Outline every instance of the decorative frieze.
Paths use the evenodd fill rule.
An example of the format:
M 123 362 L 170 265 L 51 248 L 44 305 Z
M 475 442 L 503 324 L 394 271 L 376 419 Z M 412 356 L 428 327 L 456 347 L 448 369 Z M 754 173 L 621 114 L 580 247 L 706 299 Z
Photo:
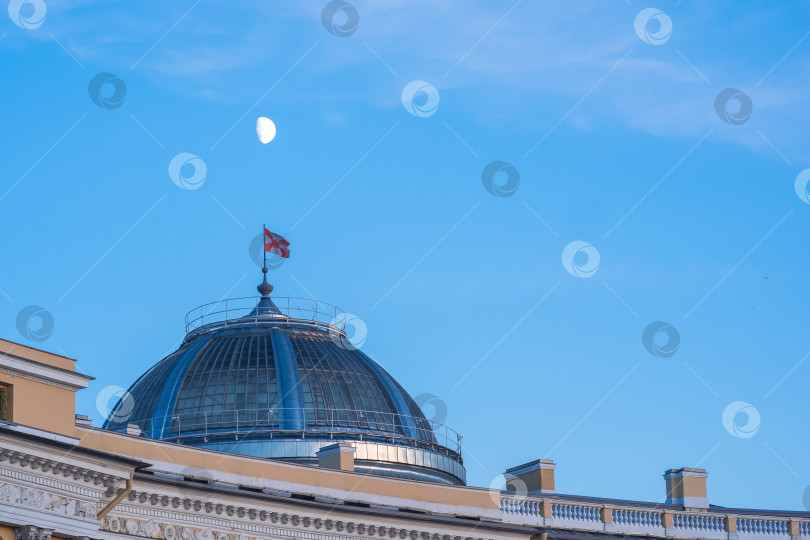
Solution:
M 45 475 L 18 467 L 4 467 L 0 466 L 0 481 L 6 481 L 15 484 L 33 486 L 39 489 L 51 492 L 61 493 L 66 495 L 84 499 L 97 500 L 101 498 L 107 492 L 111 492 L 112 488 L 101 489 L 83 482 L 79 483 L 59 476 Z
M 15 540 L 50 540 L 53 530 L 45 528 L 41 528 L 31 525 L 15 528 Z
M 0 481 L 0 503 L 23 505 L 31 507 L 35 509 L 62 515 L 95 519 L 98 509 L 96 503 L 67 497 L 33 488 Z M 28 538 L 17 540 L 32 540 Z M 34 540 L 42 540 L 38 538 Z
M 0 463 L 6 462 L 24 468 L 29 468 L 34 471 L 39 471 L 77 480 L 81 479 L 85 482 L 98 486 L 111 487 L 122 478 L 89 469 L 84 468 L 6 448 L 0 448 Z
M 113 516 L 104 518 L 102 529 L 110 532 L 160 540 L 266 540 L 265 538 L 248 535 L 238 532 L 217 528 L 184 526 L 146 520 Z M 316 529 L 327 528 L 326 521 L 330 522 L 329 529 L 334 528 L 340 531 L 355 532 L 362 535 L 417 540 L 484 540 L 475 538 L 432 533 L 384 526 L 348 523 L 342 521 L 300 518 L 300 524 L 304 527 L 311 527 Z M 263 532 L 269 537 L 300 537 L 301 535 L 293 529 L 268 528 Z M 343 536 L 309 533 L 306 538 L 315 538 L 320 540 L 345 539 L 350 537 Z M 238 528 L 238 524 L 233 522 L 233 528 Z M 309 525 L 305 525 L 305 520 L 309 520 Z
M 114 511 L 115 515 L 106 516 L 101 525 L 102 530 L 158 540 L 264 540 L 281 537 L 296 538 L 303 537 L 319 540 L 345 540 L 359 535 L 380 538 L 420 540 L 490 540 L 486 538 L 444 535 L 418 530 L 316 517 L 294 513 L 270 512 L 263 510 L 176 497 L 161 496 L 133 490 L 128 497 L 129 502 L 137 506 L 119 505 Z M 176 512 L 179 507 L 187 511 L 182 513 Z M 175 522 L 171 524 L 167 519 L 170 515 Z

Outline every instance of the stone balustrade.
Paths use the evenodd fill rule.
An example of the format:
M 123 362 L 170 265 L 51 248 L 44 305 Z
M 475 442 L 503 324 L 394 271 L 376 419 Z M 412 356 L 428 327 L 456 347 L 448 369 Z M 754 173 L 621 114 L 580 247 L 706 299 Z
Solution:
M 500 499 L 501 520 L 506 523 L 579 530 L 631 534 L 642 534 L 674 538 L 717 540 L 760 540 L 781 538 L 787 540 L 810 540 L 810 514 L 726 509 L 693 510 L 670 504 L 639 503 L 620 501 L 583 500 L 579 497 L 556 495 L 552 496 L 503 492 Z

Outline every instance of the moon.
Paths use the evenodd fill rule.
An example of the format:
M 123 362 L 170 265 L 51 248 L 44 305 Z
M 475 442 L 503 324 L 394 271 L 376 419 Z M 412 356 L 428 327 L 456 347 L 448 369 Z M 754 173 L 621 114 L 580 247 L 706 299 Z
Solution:
M 272 141 L 276 134 L 276 126 L 271 119 L 264 117 L 258 117 L 256 125 L 256 129 L 258 137 L 261 143 L 266 144 Z

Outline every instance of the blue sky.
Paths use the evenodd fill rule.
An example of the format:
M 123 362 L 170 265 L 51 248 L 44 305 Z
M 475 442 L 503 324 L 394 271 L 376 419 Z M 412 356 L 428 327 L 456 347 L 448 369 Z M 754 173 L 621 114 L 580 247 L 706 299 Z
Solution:
M 111 386 L 125 387 L 179 343 L 187 310 L 225 296 L 252 296 L 261 277 L 247 250 L 262 223 L 292 241 L 292 257 L 270 277 L 279 296 L 317 297 L 359 317 L 369 329 L 363 347 L 414 395 L 433 394 L 447 406 L 446 423 L 463 434 L 470 484 L 492 486 L 505 468 L 536 458 L 556 459 L 559 492 L 656 501 L 664 497 L 664 470 L 697 465 L 709 471 L 709 497 L 714 505 L 801 510 L 810 478 L 806 413 L 810 409 L 807 250 L 810 207 L 795 191 L 795 180 L 810 160 L 807 144 L 810 8 L 806 2 L 664 1 L 652 6 L 633 0 L 555 2 L 353 2 L 360 24 L 345 38 L 328 32 L 321 20 L 325 2 L 194 2 L 148 3 L 47 0 L 45 19 L 36 23 L 32 5 L 23 6 L 24 29 L 7 17 L 0 21 L 3 119 L 0 135 L 0 243 L 0 336 L 79 359 L 78 368 L 97 378 L 78 398 L 78 409 L 101 423 L 97 396 Z M 205 162 L 206 177 L 196 190 L 181 189 L 168 175 L 169 161 L 185 151 Z M 87 86 L 98 73 L 112 73 L 127 87 L 119 107 L 104 109 L 91 100 Z M 439 97 L 438 107 L 417 117 L 402 105 L 402 90 L 414 80 L 428 83 Z M 518 189 L 501 198 L 484 188 L 481 172 L 494 160 L 509 164 Z M 18 314 L 30 305 L 43 307 L 54 321 L 44 340 L 31 333 L 40 319 L 18 329 Z M 726 88 L 737 88 L 752 105 L 750 119 L 734 100 L 717 110 L 715 99 Z M 258 116 L 271 117 L 279 132 L 267 146 L 258 141 L 254 127 Z M 660 331 L 646 349 L 641 334 L 657 320 L 678 332 L 670 345 Z M 636 34 L 633 20 L 649 6 L 658 14 Z M 563 250 L 574 241 L 583 249 L 563 262 Z M 424 93 L 415 95 L 416 111 L 425 106 Z M 503 187 L 505 169 L 493 181 Z

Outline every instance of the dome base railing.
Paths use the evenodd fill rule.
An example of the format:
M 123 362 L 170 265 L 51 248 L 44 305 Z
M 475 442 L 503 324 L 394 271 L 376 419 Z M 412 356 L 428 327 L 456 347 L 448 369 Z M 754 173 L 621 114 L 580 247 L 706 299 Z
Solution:
M 271 298 L 255 297 L 244 297 L 222 300 L 202 305 L 188 312 L 185 318 L 186 335 L 195 335 L 212 329 L 235 324 L 302 324 L 315 327 L 345 338 L 344 330 L 348 315 L 337 307 L 319 300 L 291 297 L 275 297 Z M 273 305 L 268 307 L 266 301 L 272 301 Z
M 174 439 L 181 441 L 185 439 L 233 436 L 239 439 L 249 436 L 269 436 L 268 438 L 346 437 L 360 440 L 369 439 L 385 439 L 397 444 L 432 449 L 440 453 L 460 458 L 462 449 L 462 436 L 447 426 L 424 418 L 385 412 L 350 409 L 275 408 L 271 409 L 246 409 L 211 412 L 185 413 L 152 419 L 139 426 L 145 436 L 156 439 Z M 131 420 L 122 418 L 117 422 L 122 428 Z

